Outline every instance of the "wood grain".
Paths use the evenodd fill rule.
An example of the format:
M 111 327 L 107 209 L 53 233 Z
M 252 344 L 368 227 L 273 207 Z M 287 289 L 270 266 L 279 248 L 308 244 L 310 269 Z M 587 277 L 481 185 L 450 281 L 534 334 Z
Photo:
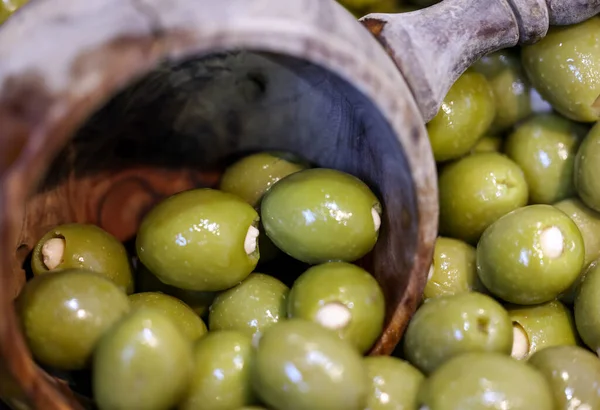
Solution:
M 484 55 L 505 48 L 520 44 L 532 44 L 545 36 L 550 25 L 561 25 L 579 23 L 600 12 L 600 0 L 445 0 L 435 5 L 409 13 L 393 14 L 374 13 L 363 17 L 359 20 L 373 33 L 395 62 L 408 84 L 426 122 L 430 121 L 437 113 L 445 96 L 453 83 L 467 68 Z
M 325 0 L 231 0 L 219 2 L 208 0 L 55 0 L 31 2 L 0 28 L 0 286 L 0 359 L 32 408 L 51 410 L 76 408 L 71 395 L 41 371 L 31 359 L 11 305 L 25 278 L 20 264 L 41 233 L 54 224 L 72 221 L 97 223 L 123 240 L 132 236 L 147 209 L 166 195 L 195 186 L 213 186 L 224 166 L 236 156 L 257 150 L 272 149 L 292 151 L 317 164 L 350 172 L 367 181 L 380 196 L 386 210 L 379 244 L 363 263 L 383 285 L 387 304 L 386 329 L 370 354 L 389 354 L 398 342 L 424 288 L 437 228 L 437 193 L 435 168 L 422 119 L 398 70 L 370 33 L 336 2 Z M 239 52 L 240 48 L 259 52 Z

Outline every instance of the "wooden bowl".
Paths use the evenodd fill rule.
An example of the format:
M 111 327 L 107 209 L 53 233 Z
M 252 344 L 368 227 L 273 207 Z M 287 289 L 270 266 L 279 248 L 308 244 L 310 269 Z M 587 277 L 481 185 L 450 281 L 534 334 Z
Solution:
M 98 224 L 124 242 L 133 237 L 145 212 L 163 197 L 194 187 L 214 187 L 224 166 L 234 156 L 258 150 L 283 150 L 296 153 L 319 166 L 335 168 L 354 174 L 370 185 L 383 201 L 384 211 L 381 238 L 373 252 L 362 263 L 378 279 L 385 292 L 387 311 L 385 329 L 370 354 L 389 354 L 397 344 L 423 290 L 437 228 L 437 196 L 435 166 L 420 113 L 410 94 L 397 68 L 371 34 L 335 1 L 311 0 L 288 2 L 277 0 L 215 2 L 206 0 L 151 1 L 151 6 L 118 0 L 56 0 L 30 3 L 0 29 L 0 264 L 0 356 L 21 394 L 16 398 L 27 406 L 46 410 L 76 408 L 74 397 L 34 364 L 21 333 L 12 303 L 25 281 L 24 263 L 35 242 L 54 225 L 72 221 Z

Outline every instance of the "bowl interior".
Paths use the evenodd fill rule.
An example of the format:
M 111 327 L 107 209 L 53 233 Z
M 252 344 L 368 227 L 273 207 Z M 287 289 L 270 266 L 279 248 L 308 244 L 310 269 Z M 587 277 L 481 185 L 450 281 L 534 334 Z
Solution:
M 292 57 L 256 51 L 231 51 L 196 58 L 177 63 L 166 63 L 122 91 L 101 108 L 81 127 L 52 163 L 41 182 L 26 204 L 25 219 L 16 248 L 14 280 L 15 296 L 25 279 L 28 255 L 38 239 L 56 224 L 71 222 L 95 223 L 125 242 L 132 240 L 143 216 L 154 204 L 171 194 L 194 187 L 216 187 L 223 168 L 244 154 L 264 150 L 289 151 L 318 166 L 338 169 L 353 174 L 366 182 L 383 201 L 384 213 L 380 240 L 372 253 L 359 262 L 378 279 L 384 290 L 387 307 L 387 330 L 391 318 L 404 293 L 415 255 L 418 223 L 415 192 L 409 168 L 400 143 L 388 123 L 372 102 L 349 83 L 324 68 Z

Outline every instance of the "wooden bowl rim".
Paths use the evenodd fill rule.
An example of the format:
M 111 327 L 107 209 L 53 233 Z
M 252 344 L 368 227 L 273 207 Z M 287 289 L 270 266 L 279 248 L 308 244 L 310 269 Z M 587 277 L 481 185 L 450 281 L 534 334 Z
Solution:
M 237 20 L 235 26 L 220 25 L 202 17 L 191 27 L 185 11 L 210 6 L 224 13 L 225 3 L 206 0 L 178 0 L 179 10 L 169 22 L 151 23 L 149 31 L 138 27 L 134 30 L 121 17 L 132 13 L 125 10 L 129 5 L 116 0 L 110 0 L 106 10 L 115 23 L 91 48 L 86 42 L 91 35 L 75 22 L 82 8 L 74 4 L 78 0 L 57 0 L 53 2 L 35 2 L 6 23 L 0 31 L 0 118 L 8 121 L 0 132 L 2 145 L 20 147 L 13 159 L 0 157 L 0 249 L 10 250 L 15 246 L 23 217 L 23 204 L 33 186 L 39 182 L 50 161 L 82 122 L 119 89 L 153 68 L 164 58 L 177 60 L 222 49 L 246 48 L 284 54 L 304 59 L 328 69 L 351 83 L 377 106 L 396 133 L 405 152 L 415 185 L 419 227 L 415 257 L 403 303 L 388 330 L 373 349 L 373 354 L 389 354 L 398 341 L 408 319 L 418 304 L 425 283 L 437 230 L 438 207 L 435 165 L 422 119 L 405 83 L 391 60 L 366 29 L 336 3 L 319 0 L 297 0 L 297 6 L 318 8 L 318 12 L 310 16 L 262 16 L 255 22 L 249 15 L 247 25 Z M 50 410 L 77 408 L 73 400 L 59 393 L 40 372 L 31 360 L 22 335 L 19 331 L 12 303 L 12 295 L 0 291 L 0 356 L 5 358 L 10 372 L 17 380 L 34 406 Z M 72 60 L 60 59 L 50 61 L 25 50 L 36 50 L 45 42 L 35 35 L 30 40 L 24 33 L 32 21 L 56 21 L 61 18 L 75 40 L 70 46 Z M 42 28 L 48 38 L 58 37 L 55 26 L 47 25 Z M 152 6 L 159 11 L 167 6 L 159 0 L 151 0 Z M 7 289 L 7 275 L 0 275 L 0 289 Z M 349 19 L 355 22 L 351 38 L 347 38 Z M 0 261 L 3 272 L 10 270 L 10 263 L 5 259 Z M 370 49 L 356 51 L 355 43 L 369 45 Z M 16 73 L 10 69 L 20 65 L 30 69 Z M 261 1 L 266 5 L 270 2 L 277 11 L 278 0 Z M 93 67 L 103 60 L 111 61 L 111 65 Z M 141 21 L 150 18 L 142 12 L 138 11 Z M 347 31 L 337 30 L 335 20 Z M 69 80 L 61 85 L 61 75 Z M 20 48 L 9 47 L 16 42 Z M 101 0 L 89 0 L 97 5 Z M 325 12 L 328 19 L 320 18 Z

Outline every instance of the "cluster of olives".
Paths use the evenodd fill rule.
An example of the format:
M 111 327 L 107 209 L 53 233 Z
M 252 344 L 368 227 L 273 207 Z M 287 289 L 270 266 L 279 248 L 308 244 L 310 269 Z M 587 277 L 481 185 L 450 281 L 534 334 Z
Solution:
M 380 202 L 364 182 L 342 171 L 310 167 L 287 154 L 262 152 L 235 161 L 224 173 L 218 190 L 205 188 L 185 191 L 165 199 L 146 214 L 137 233 L 133 258 L 116 238 L 96 225 L 74 223 L 58 226 L 46 233 L 34 247 L 31 260 L 32 276 L 15 302 L 26 339 L 34 358 L 46 368 L 68 371 L 91 369 L 93 398 L 101 410 L 236 409 L 263 403 L 273 409 L 310 409 L 322 402 L 326 409 L 362 409 L 368 401 L 377 401 L 375 381 L 387 371 L 416 379 L 420 373 L 398 359 L 366 359 L 362 358 L 382 332 L 385 314 L 384 295 L 376 279 L 354 263 L 375 247 L 381 224 L 382 208 Z M 255 271 L 258 263 L 276 258 L 279 251 L 309 267 L 295 281 L 291 289 L 276 277 Z
M 544 40 L 534 45 L 500 51 L 483 57 L 459 78 L 448 93 L 437 116 L 426 125 L 439 172 L 440 230 L 422 301 L 393 357 L 363 357 L 382 331 L 385 309 L 382 290 L 370 274 L 354 263 L 374 248 L 383 216 L 380 202 L 363 181 L 339 171 L 315 168 L 281 153 L 257 153 L 228 167 L 217 189 L 197 189 L 171 196 L 148 213 L 140 227 L 133 257 L 113 236 L 93 225 L 72 224 L 56 227 L 41 238 L 32 255 L 33 277 L 15 302 L 26 338 L 35 359 L 46 368 L 73 371 L 91 369 L 94 400 L 100 409 L 186 409 L 361 410 L 600 409 L 600 185 L 600 125 L 594 125 L 600 117 L 600 16 L 576 25 L 552 29 Z M 308 266 L 290 287 L 275 275 L 262 274 L 259 265 L 286 255 Z M 354 9 L 382 6 L 386 0 L 357 2 Z M 416 7 L 431 5 L 436 0 L 412 0 Z
M 426 125 L 439 173 L 440 230 L 422 302 L 409 324 L 398 353 L 427 376 L 419 388 L 416 402 L 427 410 L 515 409 L 600 409 L 600 248 L 600 103 L 600 16 L 576 25 L 551 29 L 547 37 L 535 45 L 498 51 L 482 58 L 465 72 L 450 89 L 437 116 Z

